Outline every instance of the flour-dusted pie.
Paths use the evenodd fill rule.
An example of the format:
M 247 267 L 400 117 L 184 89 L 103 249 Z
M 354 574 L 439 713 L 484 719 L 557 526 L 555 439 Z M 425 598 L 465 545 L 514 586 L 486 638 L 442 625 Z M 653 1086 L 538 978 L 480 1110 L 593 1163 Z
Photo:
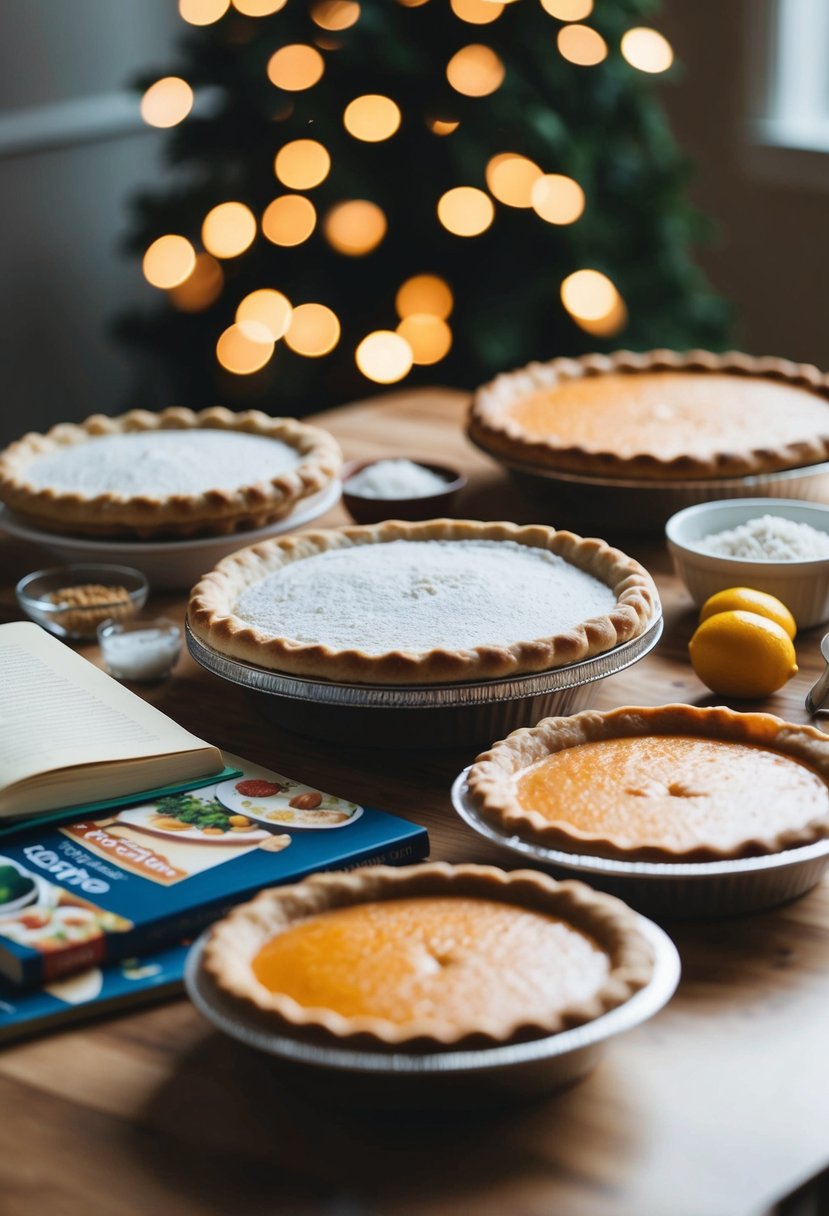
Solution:
M 567 718 L 548 718 L 529 729 L 519 729 L 478 757 L 468 775 L 468 791 L 484 816 L 504 831 L 549 848 L 619 860 L 708 861 L 757 856 L 815 842 L 829 835 L 829 737 L 813 727 L 788 723 L 772 715 L 677 704 L 651 708 L 625 707 L 606 712 L 586 711 Z
M 325 430 L 288 418 L 272 418 L 256 410 L 235 414 L 221 406 L 197 412 L 177 407 L 154 413 L 136 409 L 118 417 L 93 416 L 79 424 L 61 423 L 44 434 L 30 433 L 0 452 L 0 501 L 44 530 L 81 535 L 177 536 L 230 533 L 239 529 L 260 527 L 289 513 L 300 500 L 323 489 L 337 476 L 342 461 L 337 443 Z
M 659 611 L 657 592 L 649 574 L 634 560 L 598 539 L 586 539 L 545 526 L 439 520 L 411 524 L 398 521 L 276 538 L 229 555 L 193 589 L 188 610 L 190 628 L 199 639 L 232 658 L 300 676 L 350 683 L 427 684 L 482 680 L 559 667 L 608 650 L 644 632 Z
M 505 872 L 490 866 L 433 864 L 409 867 L 372 867 L 345 874 L 319 874 L 294 885 L 267 890 L 216 925 L 205 949 L 204 965 L 222 990 L 266 1016 L 271 1027 L 296 1038 L 379 1049 L 436 1050 L 490 1046 L 542 1037 L 589 1022 L 625 1002 L 648 982 L 653 972 L 653 953 L 639 926 L 639 918 L 624 903 L 577 882 L 559 882 L 534 871 Z
M 683 353 L 660 350 L 642 354 L 623 352 L 532 364 L 521 370 L 499 376 L 476 393 L 469 420 L 470 436 L 491 453 L 541 468 L 576 475 L 641 480 L 717 479 L 806 466 L 829 459 L 829 379 L 815 367 L 774 358 L 756 358 L 734 352 L 720 355 L 702 351 Z

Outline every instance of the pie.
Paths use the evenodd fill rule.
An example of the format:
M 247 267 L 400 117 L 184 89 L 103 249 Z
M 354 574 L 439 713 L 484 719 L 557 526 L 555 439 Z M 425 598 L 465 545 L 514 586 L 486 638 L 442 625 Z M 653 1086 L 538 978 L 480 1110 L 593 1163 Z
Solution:
M 205 950 L 204 966 L 221 990 L 267 1018 L 267 1024 L 278 1032 L 310 1041 L 391 1050 L 401 1045 L 414 1050 L 480 1047 L 544 1037 L 589 1022 L 625 1002 L 652 977 L 653 955 L 638 918 L 624 903 L 577 882 L 559 882 L 534 871 L 505 872 L 490 866 L 433 864 L 405 867 L 369 867 L 346 874 L 320 874 L 293 885 L 268 890 L 232 912 L 214 928 Z
M 44 434 L 30 433 L 0 452 L 0 500 L 23 518 L 48 531 L 93 536 L 128 535 L 144 537 L 231 533 L 239 529 L 260 527 L 289 513 L 300 500 L 325 488 L 338 474 L 342 458 L 335 440 L 324 430 L 287 418 L 272 418 L 256 410 L 235 414 L 219 406 L 196 413 L 176 406 L 157 413 L 136 409 L 118 417 L 93 416 L 78 424 L 61 423 Z
M 755 358 L 734 352 L 720 355 L 701 351 L 683 353 L 661 350 L 641 354 L 625 352 L 531 364 L 522 370 L 502 375 L 476 392 L 469 420 L 469 436 L 490 453 L 549 470 L 582 476 L 659 480 L 729 478 L 811 465 L 829 458 L 829 381 L 816 367 L 773 358 Z
M 476 759 L 468 774 L 468 792 L 485 819 L 511 835 L 551 849 L 627 861 L 697 862 L 752 857 L 812 843 L 829 836 L 829 737 L 813 727 L 791 724 L 771 715 L 676 704 L 652 708 L 624 707 L 606 712 L 586 711 L 567 718 L 547 718 L 532 728 L 515 731 Z
M 637 562 L 598 539 L 586 539 L 545 526 L 439 520 L 417 523 L 390 522 L 275 538 L 239 551 L 224 559 L 193 588 L 188 611 L 189 626 L 198 639 L 230 658 L 298 676 L 345 683 L 394 684 L 437 684 L 490 679 L 560 667 L 608 650 L 642 633 L 660 611 L 657 593 L 650 576 Z

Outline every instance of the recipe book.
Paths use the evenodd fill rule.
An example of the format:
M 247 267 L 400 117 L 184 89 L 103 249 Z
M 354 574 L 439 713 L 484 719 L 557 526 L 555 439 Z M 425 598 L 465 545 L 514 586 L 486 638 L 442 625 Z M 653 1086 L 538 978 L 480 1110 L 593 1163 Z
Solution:
M 229 755 L 237 775 L 198 788 L 133 803 L 102 815 L 82 816 L 58 826 L 26 825 L 0 843 L 0 973 L 13 983 L 27 987 L 47 984 L 80 970 L 147 953 L 191 937 L 233 905 L 270 886 L 295 881 L 320 870 L 349 869 L 368 864 L 406 864 L 426 857 L 429 845 L 425 828 Z
M 111 806 L 118 800 L 175 785 L 180 788 L 214 778 L 226 768 L 220 751 L 186 730 L 34 623 L 18 622 L 0 625 L 0 820 L 82 807 L 87 814 L 96 806 Z

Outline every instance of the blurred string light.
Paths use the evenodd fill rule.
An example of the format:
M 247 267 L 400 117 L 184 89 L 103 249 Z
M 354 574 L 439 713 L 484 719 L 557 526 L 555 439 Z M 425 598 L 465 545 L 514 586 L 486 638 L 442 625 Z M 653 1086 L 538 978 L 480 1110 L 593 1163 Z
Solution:
M 608 48 L 604 38 L 595 30 L 585 25 L 567 25 L 558 30 L 557 41 L 558 50 L 566 60 L 580 66 L 595 66 L 607 57 Z
M 456 187 L 444 193 L 439 200 L 437 206 L 438 217 L 441 223 L 448 231 L 457 236 L 470 237 L 479 235 L 489 228 L 494 218 L 494 205 L 488 195 L 482 190 L 472 187 Z
M 361 341 L 356 350 L 355 357 L 358 368 L 367 378 L 375 382 L 386 384 L 397 382 L 405 377 L 411 369 L 413 361 L 412 349 L 404 337 L 392 331 L 383 330 L 371 333 Z
M 321 357 L 333 350 L 339 341 L 341 329 L 339 320 L 334 312 L 326 306 L 318 303 L 305 303 L 294 308 L 284 339 L 285 343 L 296 353 L 308 357 Z
M 444 320 L 451 314 L 454 304 L 453 294 L 448 283 L 440 277 L 432 274 L 420 274 L 410 278 L 403 283 L 396 294 L 395 305 L 398 315 L 402 319 L 419 314 L 428 314 Z
M 414 313 L 401 320 L 397 327 L 397 333 L 406 340 L 412 350 L 413 362 L 419 365 L 430 365 L 438 362 L 448 354 L 452 344 L 452 332 L 446 321 L 437 316 L 426 313 Z
M 215 206 L 205 217 L 201 229 L 202 242 L 206 250 L 218 258 L 231 258 L 239 256 L 247 250 L 255 238 L 257 229 L 256 220 L 251 210 L 245 204 L 238 202 L 227 202 Z
M 531 188 L 531 205 L 536 214 L 549 223 L 560 225 L 572 224 L 581 217 L 585 206 L 585 197 L 583 189 L 575 180 L 564 175 L 552 174 L 543 174 L 536 179 Z
M 317 141 L 309 139 L 293 140 L 282 147 L 275 157 L 274 166 L 275 175 L 285 185 L 293 189 L 310 189 L 320 184 L 328 175 L 331 163 L 331 158 L 326 148 Z
M 301 91 L 310 88 L 320 80 L 324 72 L 325 64 L 322 55 L 315 48 L 305 44 L 290 44 L 279 49 L 271 57 L 267 66 L 267 76 L 275 86 L 287 91 Z
M 310 200 L 301 195 L 288 194 L 276 197 L 264 211 L 262 219 L 262 230 L 264 235 L 271 243 L 285 247 L 289 247 L 299 245 L 309 238 L 315 229 L 317 218 L 316 210 Z
M 492 157 L 486 167 L 485 176 L 490 191 L 496 199 L 506 205 L 518 208 L 529 208 L 531 204 L 531 194 L 534 183 L 542 176 L 542 170 L 536 163 L 525 157 L 512 153 L 504 153 Z
M 175 308 L 183 312 L 198 312 L 207 309 L 218 299 L 222 292 L 224 284 L 224 273 L 219 262 L 209 254 L 203 252 L 196 255 L 193 271 L 184 281 L 168 290 L 168 297 Z
M 337 252 L 354 257 L 363 256 L 373 251 L 384 239 L 388 227 L 385 214 L 379 206 L 368 200 L 349 200 L 336 205 L 327 213 L 323 225 L 324 234 L 329 243 Z
M 212 24 L 221 19 L 230 7 L 230 0 L 179 0 L 179 12 L 182 19 L 192 25 L 201 26 Z
M 562 21 L 573 22 L 581 21 L 589 17 L 593 9 L 593 0 L 540 0 L 542 6 L 546 12 Z
M 445 136 L 454 132 L 460 126 L 459 121 L 451 120 L 433 119 L 428 122 L 430 130 L 435 134 L 441 136 Z
M 194 97 L 193 91 L 188 83 L 180 77 L 171 76 L 159 79 L 146 90 L 141 99 L 140 108 L 141 116 L 148 125 L 160 128 L 168 128 L 178 124 L 186 118 L 192 109 Z
M 505 67 L 498 55 L 490 48 L 482 44 L 470 44 L 458 51 L 449 61 L 446 68 L 446 76 L 451 86 L 458 92 L 466 96 L 479 97 L 490 95 L 498 89 L 504 80 Z
M 237 323 L 252 322 L 264 327 L 274 341 L 281 339 L 287 331 L 292 315 L 292 305 L 285 295 L 273 289 L 258 289 L 245 296 L 237 307 L 235 319 Z
M 411 8 L 420 7 L 429 1 L 427 0 L 398 0 L 401 6 Z
M 275 343 L 268 329 L 263 324 L 252 321 L 242 321 L 228 327 L 219 337 L 216 348 L 216 356 L 221 366 L 231 373 L 239 375 L 248 375 L 260 370 L 268 363 L 274 353 Z
M 263 17 L 280 11 L 286 4 L 288 0 L 232 0 L 233 7 L 242 14 L 253 17 Z
M 459 19 L 471 24 L 481 25 L 491 23 L 500 17 L 504 9 L 505 5 L 497 0 L 450 0 L 452 10 Z
M 401 110 L 391 98 L 377 94 L 367 94 L 354 99 L 346 106 L 343 116 L 343 122 L 346 129 L 352 136 L 366 142 L 379 142 L 390 138 L 399 129 L 401 121 Z
M 338 32 L 349 28 L 356 23 L 360 15 L 360 5 L 354 0 L 322 0 L 311 7 L 311 19 L 321 28 L 327 31 Z
M 190 241 L 181 235 L 167 234 L 158 238 L 149 246 L 144 255 L 142 265 L 144 276 L 151 285 L 161 289 L 173 288 L 184 282 L 192 273 L 196 264 L 196 252 Z
M 627 317 L 626 309 L 617 288 L 607 276 L 595 269 L 581 269 L 567 276 L 561 284 L 561 298 L 565 308 L 576 323 L 588 332 L 599 335 L 608 335 L 621 329 Z
M 654 29 L 643 27 L 629 29 L 623 36 L 621 42 L 621 53 L 630 65 L 645 73 L 656 74 L 669 70 L 674 60 L 673 50 L 669 41 L 660 33 Z

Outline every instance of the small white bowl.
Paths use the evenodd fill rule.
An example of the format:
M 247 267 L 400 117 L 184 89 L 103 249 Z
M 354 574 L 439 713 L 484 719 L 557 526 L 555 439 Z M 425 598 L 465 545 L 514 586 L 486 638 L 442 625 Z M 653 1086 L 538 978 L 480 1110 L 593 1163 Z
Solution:
M 708 553 L 699 545 L 703 537 L 735 528 L 764 515 L 775 515 L 797 523 L 803 523 L 829 535 L 829 506 L 792 500 L 764 497 L 749 499 L 718 500 L 691 506 L 674 514 L 666 523 L 666 539 L 676 573 L 681 578 L 696 604 L 700 605 L 715 592 L 737 586 L 750 587 L 776 596 L 790 609 L 800 630 L 824 624 L 829 618 L 829 558 L 783 561 L 757 561 Z

